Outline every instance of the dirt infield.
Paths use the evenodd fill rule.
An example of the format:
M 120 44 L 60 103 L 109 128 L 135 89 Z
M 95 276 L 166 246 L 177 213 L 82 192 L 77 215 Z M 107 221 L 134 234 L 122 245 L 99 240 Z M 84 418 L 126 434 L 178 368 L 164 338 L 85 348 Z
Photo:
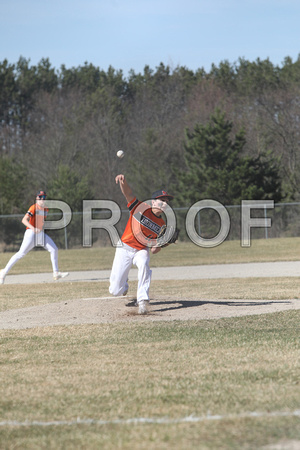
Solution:
M 139 316 L 133 298 L 107 296 L 109 297 L 89 298 L 71 300 L 45 305 L 5 311 L 0 313 L 0 329 L 21 329 L 59 325 L 93 324 L 120 321 L 163 321 L 213 319 L 270 313 L 280 311 L 295 309 L 300 309 L 300 301 L 296 299 L 280 300 L 276 301 L 268 300 L 194 300 L 187 298 L 152 297 L 150 314 L 146 316 Z M 236 264 L 163 268 L 154 268 L 152 276 L 153 280 L 188 279 L 254 277 L 299 276 L 300 262 L 291 262 L 248 264 Z M 58 282 L 95 281 L 108 281 L 110 271 L 95 271 L 91 272 L 73 272 Z M 51 274 L 33 274 L 29 275 L 16 275 L 8 276 L 4 283 L 9 284 L 47 283 L 52 282 Z M 133 268 L 129 275 L 132 280 L 137 279 L 137 271 Z
M 253 300 L 200 300 L 157 298 L 152 298 L 150 315 L 144 316 L 139 316 L 134 302 L 129 299 L 117 297 L 113 298 L 103 297 L 101 298 L 91 298 L 66 301 L 45 305 L 5 311 L 0 313 L 0 329 L 21 329 L 59 325 L 72 325 L 106 323 L 120 321 L 161 321 L 214 319 L 262 314 L 293 309 L 300 309 L 300 300 L 285 300 L 287 301 Z

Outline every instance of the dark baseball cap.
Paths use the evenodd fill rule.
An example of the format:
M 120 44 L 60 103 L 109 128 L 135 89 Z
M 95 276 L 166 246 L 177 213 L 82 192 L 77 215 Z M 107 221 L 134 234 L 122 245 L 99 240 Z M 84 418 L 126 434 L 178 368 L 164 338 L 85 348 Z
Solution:
M 157 190 L 159 191 L 155 191 L 152 195 L 152 199 L 158 199 L 164 197 L 169 198 L 167 199 L 172 200 L 174 197 L 172 195 L 168 194 L 169 193 L 165 190 Z
M 36 195 L 36 198 L 45 199 L 47 195 L 45 191 L 41 190 L 39 190 Z

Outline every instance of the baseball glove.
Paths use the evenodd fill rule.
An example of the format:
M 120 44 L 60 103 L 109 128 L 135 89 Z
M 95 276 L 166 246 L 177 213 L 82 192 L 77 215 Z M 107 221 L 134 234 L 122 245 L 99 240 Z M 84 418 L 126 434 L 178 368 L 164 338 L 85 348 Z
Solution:
M 161 227 L 161 230 L 157 237 L 157 244 L 162 248 L 168 246 L 168 245 L 173 243 L 177 243 L 180 231 L 179 229 L 175 228 L 172 226 L 167 227 L 166 225 L 165 225 Z

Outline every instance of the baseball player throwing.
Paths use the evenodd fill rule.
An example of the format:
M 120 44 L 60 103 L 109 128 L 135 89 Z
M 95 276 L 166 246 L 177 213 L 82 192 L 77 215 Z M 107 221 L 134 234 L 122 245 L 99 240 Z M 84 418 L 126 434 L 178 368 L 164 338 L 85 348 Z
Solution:
M 44 207 L 44 202 L 46 198 L 46 192 L 40 190 L 36 196 L 36 202 L 29 209 L 23 218 L 22 223 L 26 226 L 26 230 L 24 236 L 21 246 L 18 252 L 14 255 L 11 258 L 4 269 L 0 271 L 0 284 L 3 284 L 7 274 L 18 260 L 22 258 L 37 245 L 41 246 L 47 250 L 50 254 L 53 271 L 53 275 L 54 281 L 67 276 L 68 272 L 60 272 L 58 268 L 58 248 L 51 238 L 43 231 L 44 224 L 44 220 L 48 213 L 48 209 Z
M 161 247 L 155 244 L 157 238 L 162 230 L 166 226 L 161 214 L 166 208 L 168 203 L 173 197 L 163 190 L 157 191 L 152 194 L 152 207 L 145 203 L 140 202 L 133 193 L 123 174 L 116 176 L 115 180 L 127 201 L 127 206 L 130 212 L 130 216 L 121 239 L 122 246 L 117 246 L 111 273 L 109 292 L 115 296 L 126 295 L 128 291 L 128 275 L 132 264 L 136 265 L 138 269 L 137 301 L 139 308 L 139 314 L 147 314 L 149 310 L 149 293 L 151 277 L 152 272 L 149 267 L 150 253 L 154 254 L 160 251 Z

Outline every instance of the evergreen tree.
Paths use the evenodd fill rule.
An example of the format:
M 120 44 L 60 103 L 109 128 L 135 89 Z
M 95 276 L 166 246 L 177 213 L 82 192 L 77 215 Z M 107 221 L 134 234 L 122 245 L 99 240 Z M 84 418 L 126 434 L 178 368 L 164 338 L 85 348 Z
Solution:
M 59 165 L 57 176 L 53 179 L 47 188 L 47 192 L 49 195 L 49 199 L 60 200 L 68 204 L 73 212 L 73 216 L 70 224 L 68 225 L 67 230 L 68 242 L 74 245 L 82 244 L 81 235 L 82 237 L 82 216 L 74 214 L 74 213 L 82 211 L 82 203 L 84 199 L 92 199 L 91 191 L 90 190 L 87 176 L 82 178 L 75 171 L 64 165 Z M 63 247 L 65 242 L 65 237 L 64 233 L 55 232 L 55 242 L 59 245 Z M 51 217 L 51 209 L 49 215 L 51 220 L 56 220 Z
M 11 123 L 11 119 L 13 111 L 15 98 L 17 94 L 17 90 L 14 72 L 14 65 L 9 65 L 7 60 L 4 60 L 0 65 L 0 120 L 2 127 L 6 124 L 8 125 Z
M 232 138 L 233 123 L 225 119 L 225 114 L 217 110 L 206 125 L 197 124 L 192 133 L 187 130 L 186 135 L 185 154 L 186 170 L 178 173 L 177 199 L 179 203 L 190 205 L 202 199 L 211 199 L 216 200 L 225 205 L 238 204 L 243 200 L 251 200 L 272 199 L 276 202 L 281 201 L 281 188 L 278 168 L 269 155 L 255 157 L 243 156 L 243 149 L 246 143 L 245 134 L 242 129 Z
M 22 211 L 22 208 L 26 207 L 24 200 L 26 193 L 27 186 L 26 185 L 26 172 L 24 167 L 19 163 L 13 159 L 6 157 L 0 157 L 0 215 L 13 214 Z
M 0 157 L 0 215 L 20 214 L 24 214 L 25 209 L 27 206 L 24 199 L 27 193 L 28 186 L 26 184 L 26 171 L 22 165 L 10 158 L 6 157 Z M 6 244 L 10 244 L 24 232 L 20 219 L 12 218 L 10 219 L 5 217 L 1 218 L 0 235 L 0 241 Z
M 73 211 L 82 211 L 82 201 L 85 199 L 91 199 L 92 195 L 90 190 L 87 176 L 81 178 L 75 171 L 64 165 L 59 165 L 57 176 L 49 183 L 48 191 L 52 199 L 58 200 L 62 200 L 70 206 Z

